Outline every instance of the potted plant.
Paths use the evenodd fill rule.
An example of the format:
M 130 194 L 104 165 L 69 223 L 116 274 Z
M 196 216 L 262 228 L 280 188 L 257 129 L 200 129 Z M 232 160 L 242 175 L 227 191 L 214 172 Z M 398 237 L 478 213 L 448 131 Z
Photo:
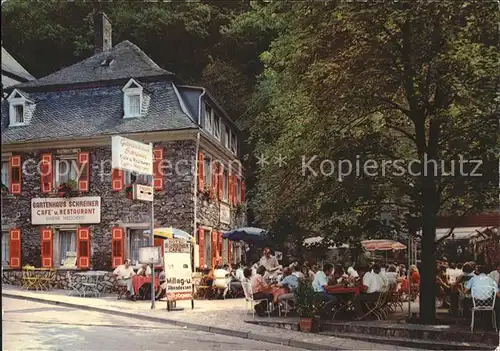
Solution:
M 71 197 L 77 193 L 78 187 L 77 183 L 74 179 L 70 179 L 64 183 L 60 184 L 57 190 L 60 197 L 67 197 L 67 198 Z
M 205 185 L 203 190 L 202 195 L 203 199 L 208 201 L 211 200 L 211 187 L 209 185 Z
M 6 184 L 1 183 L 1 191 L 2 195 L 8 194 L 9 190 L 8 186 L 4 185 Z
M 311 332 L 312 328 L 314 311 L 315 307 L 315 293 L 313 289 L 310 281 L 306 280 L 300 280 L 298 287 L 294 291 L 294 299 L 297 313 L 301 319 L 300 320 L 300 330 L 304 332 Z
M 129 184 L 125 186 L 125 191 L 127 198 L 132 199 L 133 197 L 133 186 L 135 185 L 131 184 Z

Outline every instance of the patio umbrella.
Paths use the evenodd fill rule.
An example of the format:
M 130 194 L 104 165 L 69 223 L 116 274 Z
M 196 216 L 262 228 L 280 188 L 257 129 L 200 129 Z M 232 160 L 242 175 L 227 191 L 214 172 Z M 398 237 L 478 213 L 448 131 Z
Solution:
M 191 235 L 184 231 L 176 228 L 168 227 L 164 227 L 162 228 L 155 228 L 154 231 L 154 235 L 160 237 L 168 239 L 175 238 L 180 238 L 188 240 L 192 240 L 193 237 Z M 145 231 L 145 233 L 150 233 L 150 231 Z
M 406 249 L 406 245 L 403 244 L 396 241 L 390 240 L 365 240 L 361 242 L 361 243 L 364 248 L 369 251 L 375 251 L 379 250 L 380 251 L 397 250 Z
M 263 229 L 259 228 L 251 227 L 241 227 L 243 228 L 238 228 L 228 231 L 223 234 L 223 239 L 228 239 L 234 241 L 243 241 L 254 244 L 261 243 L 265 243 L 267 240 L 267 231 Z

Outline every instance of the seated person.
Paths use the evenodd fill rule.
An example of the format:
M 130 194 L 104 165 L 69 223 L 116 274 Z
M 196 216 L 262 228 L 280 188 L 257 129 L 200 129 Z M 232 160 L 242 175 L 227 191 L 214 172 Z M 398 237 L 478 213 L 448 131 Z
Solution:
M 301 266 L 297 264 L 293 268 L 293 272 L 292 274 L 296 276 L 296 277 L 300 279 L 304 279 L 304 275 L 301 270 L 302 270 L 302 266 Z
M 136 298 L 133 285 L 131 277 L 135 275 L 134 270 L 130 263 L 131 263 L 130 259 L 126 259 L 124 264 L 118 266 L 113 272 L 117 279 L 118 284 L 122 285 L 127 287 L 127 290 L 131 300 L 135 301 Z
M 375 302 L 379 299 L 381 291 L 382 291 L 383 283 L 382 277 L 380 275 L 380 267 L 374 263 L 372 271 L 366 272 L 363 276 L 361 292 L 358 296 L 356 296 L 353 303 L 356 315 L 358 319 L 362 317 L 364 313 L 363 308 L 362 302 Z
M 151 276 L 151 269 L 149 265 L 145 264 L 143 264 L 139 269 L 137 273 L 137 275 L 144 276 Z
M 385 274 L 388 283 L 391 288 L 394 288 L 394 286 L 397 286 L 398 282 L 398 275 L 396 271 L 396 266 L 390 264 Z
M 495 303 L 496 317 L 498 326 L 500 323 L 500 305 L 499 301 L 500 295 L 497 283 L 491 277 L 487 275 L 489 273 L 487 267 L 483 266 L 479 266 L 478 271 L 479 275 L 474 276 L 465 284 L 465 288 L 467 292 L 471 292 L 472 297 L 477 300 L 486 300 L 491 299 L 492 295 L 488 297 L 485 293 L 485 287 L 490 287 L 492 292 L 497 296 Z
M 273 286 L 267 284 L 264 278 L 264 274 L 266 273 L 266 266 L 260 266 L 257 270 L 256 274 L 251 277 L 251 283 L 253 295 L 254 300 L 266 299 L 268 303 L 273 301 L 273 293 L 272 295 Z M 257 314 L 260 316 L 264 315 L 268 307 L 265 300 L 254 307 Z
M 214 271 L 214 277 L 213 286 L 215 286 L 222 294 L 224 297 L 227 292 L 229 288 L 228 285 L 230 278 L 230 272 L 227 270 L 222 266 L 217 266 L 215 270 Z
M 335 305 L 337 304 L 338 300 L 335 296 L 329 295 L 327 291 L 328 285 L 328 277 L 332 274 L 333 266 L 329 263 L 325 263 L 322 270 L 318 270 L 314 277 L 312 284 L 313 288 L 318 299 L 325 302 L 322 313 L 323 317 L 327 317 L 330 316 Z
M 285 267 L 283 271 L 283 278 L 277 286 L 279 287 L 283 287 L 287 288 L 290 293 L 294 291 L 298 286 L 299 282 L 299 278 L 297 276 L 293 275 L 291 270 L 289 267 Z
M 160 273 L 158 277 L 159 281 L 159 288 L 156 295 L 156 299 L 159 299 L 164 297 L 166 292 L 166 275 L 164 269 L 160 272 Z
M 328 282 L 330 287 L 344 287 L 347 280 L 345 279 L 343 270 L 340 266 L 336 266 L 334 270 L 332 275 L 329 278 Z

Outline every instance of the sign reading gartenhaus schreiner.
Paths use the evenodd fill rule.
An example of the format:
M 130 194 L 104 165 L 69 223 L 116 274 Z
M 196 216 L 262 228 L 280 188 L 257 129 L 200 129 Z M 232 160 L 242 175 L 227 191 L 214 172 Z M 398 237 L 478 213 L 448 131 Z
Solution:
M 83 224 L 100 223 L 101 219 L 101 197 L 95 197 L 56 198 L 33 198 L 31 201 L 32 225 L 38 225 L 67 224 Z

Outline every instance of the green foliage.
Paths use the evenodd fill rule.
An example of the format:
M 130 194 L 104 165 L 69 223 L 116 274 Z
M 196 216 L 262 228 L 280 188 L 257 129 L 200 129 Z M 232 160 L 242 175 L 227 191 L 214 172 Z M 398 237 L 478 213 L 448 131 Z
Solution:
M 315 310 L 315 300 L 316 302 L 315 294 L 310 281 L 305 279 L 300 279 L 298 287 L 294 291 L 294 300 L 297 313 L 300 317 L 307 318 L 313 317 Z

